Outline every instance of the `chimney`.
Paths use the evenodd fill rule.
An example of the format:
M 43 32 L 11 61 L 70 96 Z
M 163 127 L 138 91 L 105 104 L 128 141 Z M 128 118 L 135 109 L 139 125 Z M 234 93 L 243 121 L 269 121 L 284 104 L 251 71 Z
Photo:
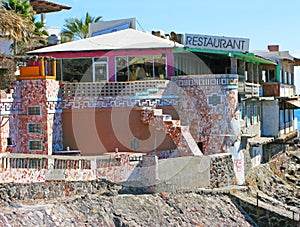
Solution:
M 268 45 L 268 51 L 271 52 L 275 52 L 279 51 L 279 45 Z

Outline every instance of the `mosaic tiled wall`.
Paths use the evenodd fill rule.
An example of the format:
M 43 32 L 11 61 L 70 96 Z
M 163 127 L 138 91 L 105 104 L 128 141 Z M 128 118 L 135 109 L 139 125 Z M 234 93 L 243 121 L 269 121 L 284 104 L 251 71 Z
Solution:
M 10 116 L 0 116 L 0 153 L 4 153 L 6 151 L 8 143 L 7 145 L 7 143 L 9 136 L 9 120 Z
M 62 108 L 65 109 L 76 109 L 99 108 L 131 108 L 137 106 L 142 107 L 165 106 L 178 106 L 178 97 L 175 96 L 166 98 L 162 97 L 147 97 L 133 98 L 129 96 L 125 97 L 124 96 L 116 97 L 100 97 L 94 96 L 96 97 L 63 97 Z
M 61 114 L 61 103 L 58 97 L 60 87 L 58 81 L 46 79 L 48 80 L 25 80 L 17 82 L 14 97 L 14 103 L 21 103 L 23 109 L 16 111 L 12 111 L 12 117 L 10 120 L 10 136 L 12 139 L 13 147 L 12 151 L 15 153 L 29 153 L 52 154 L 52 144 L 56 147 L 62 147 L 62 129 L 60 112 Z M 28 124 L 30 123 L 40 124 L 42 128 L 41 132 L 35 133 L 30 133 L 28 129 Z M 33 150 L 29 150 L 29 141 L 34 140 L 41 141 L 42 145 L 40 149 Z M 28 114 L 28 107 L 40 107 L 40 114 L 32 115 Z
M 0 171 L 0 183 L 19 183 L 26 184 L 40 182 L 45 182 L 45 176 L 46 170 L 44 169 L 7 169 L 9 170 Z
M 112 155 L 110 160 L 117 160 L 116 162 L 112 161 L 108 162 L 100 162 L 100 164 L 90 169 L 76 169 L 72 168 L 62 169 L 57 169 L 56 168 L 54 172 L 53 169 L 27 168 L 0 168 L 0 183 L 26 183 L 44 182 L 49 179 L 54 180 L 77 181 L 89 181 L 97 179 L 105 179 L 117 183 L 124 182 L 131 178 L 131 180 L 138 180 L 142 183 L 147 184 L 150 182 L 154 182 L 156 172 L 151 171 L 147 168 L 143 168 L 151 164 L 153 162 L 148 163 L 153 159 L 151 157 L 145 160 L 139 168 L 137 168 L 137 162 L 129 162 L 129 157 L 126 155 L 117 155 Z
M 12 102 L 13 103 L 12 95 L 11 93 L 7 94 L 4 90 L 0 90 L 0 153 L 2 153 L 6 152 L 9 147 L 9 149 L 11 148 L 8 143 L 10 143 L 9 139 L 9 128 L 10 118 L 12 117 L 11 113 L 11 109 L 13 108 Z
M 183 156 L 187 156 L 202 155 L 196 144 L 196 147 L 193 147 L 193 143 L 190 142 L 186 136 L 187 133 L 189 133 L 189 127 L 187 126 L 183 126 L 180 124 L 180 120 L 172 120 L 171 116 L 163 114 L 161 109 L 145 109 L 141 111 L 141 121 L 146 124 L 149 124 L 149 126 L 153 126 L 156 130 L 159 130 L 164 132 L 168 135 L 169 135 L 172 140 L 176 146 L 179 153 L 181 157 Z
M 194 139 L 198 142 L 202 143 L 202 147 L 205 154 L 212 154 L 224 152 L 229 152 L 229 148 L 233 146 L 235 141 L 239 139 L 238 135 L 239 131 L 235 129 L 235 115 L 238 111 L 238 101 L 237 76 L 233 75 L 195 75 L 191 76 L 173 77 L 167 92 L 176 93 L 180 96 L 179 113 L 181 125 L 185 125 L 190 127 L 190 131 Z

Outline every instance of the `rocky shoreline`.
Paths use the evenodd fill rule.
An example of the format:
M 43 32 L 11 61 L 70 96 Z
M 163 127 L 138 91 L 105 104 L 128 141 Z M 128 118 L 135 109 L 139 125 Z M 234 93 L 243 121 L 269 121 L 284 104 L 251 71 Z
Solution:
M 54 199 L 34 199 L 25 200 L 19 199 L 8 193 L 8 189 L 2 186 L 0 195 L 1 197 L 0 226 L 125 226 L 227 226 L 261 226 L 265 225 L 280 226 L 299 226 L 300 202 L 300 152 L 296 150 L 279 154 L 268 163 L 253 168 L 247 176 L 247 186 L 241 187 L 231 187 L 215 189 L 199 189 L 187 192 L 168 193 L 164 192 L 153 194 L 122 194 L 121 186 L 102 181 L 97 182 L 97 190 L 92 190 L 89 194 L 72 195 Z M 259 205 L 259 211 L 256 206 L 256 201 Z
M 49 201 L 45 204 L 37 203 L 38 204 L 11 203 L 2 208 L 0 215 L 0 222 L 1 226 L 251 226 L 242 213 L 234 204 L 228 195 L 216 193 L 205 193 L 189 192 L 185 193 L 168 194 L 166 193 L 138 195 L 115 195 L 106 193 L 81 196 L 76 198 L 69 198 L 63 201 Z

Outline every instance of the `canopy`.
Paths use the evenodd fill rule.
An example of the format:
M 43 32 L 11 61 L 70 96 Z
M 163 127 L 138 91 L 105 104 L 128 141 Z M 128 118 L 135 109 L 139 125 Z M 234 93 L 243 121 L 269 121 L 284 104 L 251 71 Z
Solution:
M 68 10 L 72 8 L 69 6 L 63 5 L 48 1 L 44 0 L 30 0 L 30 3 L 33 8 L 34 11 L 38 14 L 45 13 L 56 12 L 66 9 L 64 10 Z

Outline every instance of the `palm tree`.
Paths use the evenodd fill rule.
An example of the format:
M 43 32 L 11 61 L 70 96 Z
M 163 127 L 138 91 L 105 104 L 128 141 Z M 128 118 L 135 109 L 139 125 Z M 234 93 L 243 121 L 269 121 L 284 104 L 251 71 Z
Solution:
M 32 24 L 34 25 L 32 31 L 29 33 L 28 34 L 27 39 L 29 40 L 28 42 L 24 42 L 23 40 L 15 42 L 12 44 L 11 48 L 16 48 L 18 49 L 18 53 L 20 54 L 24 54 L 29 51 L 34 49 L 43 47 L 43 46 L 47 45 L 47 39 L 48 35 L 47 31 L 42 28 L 44 28 L 44 24 L 42 22 L 36 21 L 36 17 L 32 17 L 31 20 Z
M 90 23 L 98 22 L 98 21 L 102 19 L 102 17 L 101 16 L 97 17 L 93 17 L 87 12 L 84 19 L 83 17 L 82 19 L 74 18 L 66 19 L 65 22 L 64 27 L 61 33 L 62 39 L 64 41 L 69 41 L 87 38 L 88 36 L 88 28 Z
M 5 0 L 7 1 L 3 1 L 2 4 L 3 8 L 4 8 L 11 11 L 15 11 L 17 13 L 21 14 L 26 17 L 31 17 L 32 14 L 33 16 L 33 10 L 31 6 L 28 2 L 29 1 L 12 0 Z
M 0 22 L 1 20 L 0 26 L 0 30 L 3 36 L 9 39 L 14 40 L 21 40 L 28 41 L 28 34 L 29 34 L 33 31 L 34 27 L 33 23 L 25 17 L 13 11 L 6 10 L 5 8 L 0 8 Z
M 28 1 L 14 0 L 7 0 L 2 3 L 3 8 L 9 11 L 22 15 L 23 18 L 28 20 L 30 24 L 34 25 L 32 26 L 31 27 L 30 32 L 26 32 L 27 36 L 22 39 L 15 39 L 13 44 L 12 45 L 15 54 L 23 54 L 27 51 L 31 50 L 37 47 L 45 46 L 47 42 L 46 41 L 47 36 L 49 35 L 47 33 L 44 29 L 43 31 L 44 25 L 42 22 L 37 22 L 32 8 Z M 30 41 L 28 42 L 25 41 Z

